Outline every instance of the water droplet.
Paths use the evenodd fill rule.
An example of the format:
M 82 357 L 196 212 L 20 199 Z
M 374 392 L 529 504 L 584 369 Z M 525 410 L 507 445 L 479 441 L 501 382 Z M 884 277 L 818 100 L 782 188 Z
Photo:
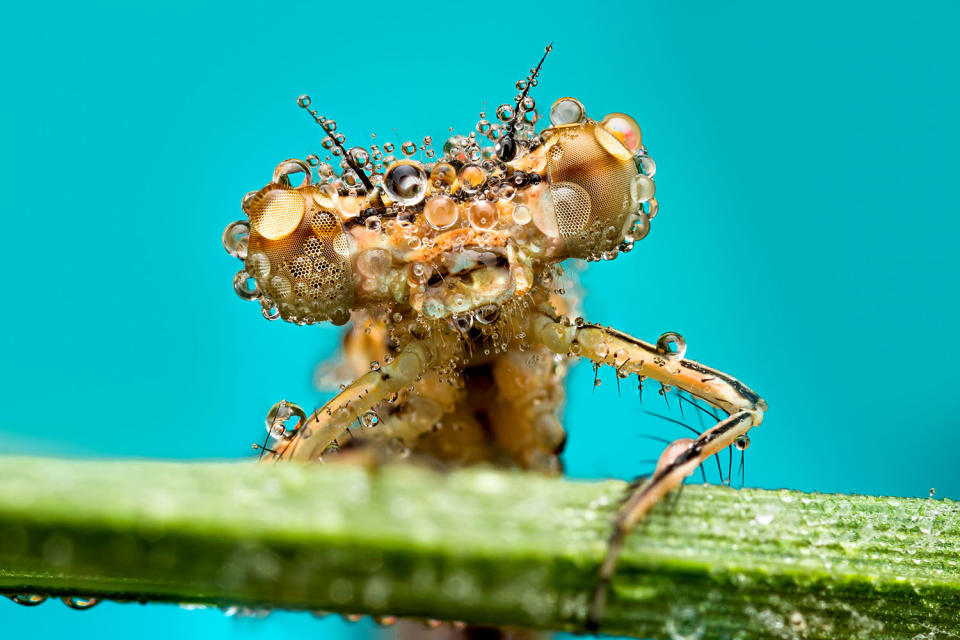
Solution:
M 299 405 L 282 400 L 273 405 L 268 412 L 265 422 L 267 432 L 273 437 L 278 438 L 289 436 L 296 432 L 303 424 L 306 420 L 306 415 L 303 409 Z M 292 417 L 297 417 L 297 424 L 292 427 L 288 428 L 286 422 Z
M 634 155 L 634 160 L 639 171 L 651 178 L 653 178 L 656 172 L 656 163 L 649 155 L 643 154 Z
M 223 233 L 222 238 L 224 249 L 232 256 L 241 260 L 245 260 L 247 253 L 250 228 L 248 221 L 242 220 L 233 222 L 226 227 Z
M 531 210 L 525 205 L 518 205 L 513 212 L 513 220 L 519 224 L 527 224 L 531 219 Z
M 478 192 L 486 179 L 486 175 L 482 168 L 476 164 L 467 164 L 459 171 L 459 179 L 461 188 L 465 193 L 472 194 Z
M 20 594 L 13 594 L 6 596 L 11 600 L 17 604 L 25 606 L 36 606 L 46 601 L 48 597 L 46 595 L 32 594 L 27 594 L 24 593 Z
M 456 223 L 459 214 L 456 202 L 451 198 L 444 195 L 437 195 L 428 200 L 424 208 L 424 215 L 426 220 L 431 227 L 438 230 L 446 229 L 452 226 Z
M 425 198 L 427 183 L 427 174 L 419 163 L 407 160 L 401 160 L 390 165 L 384 176 L 384 185 L 387 195 L 399 204 L 406 206 L 416 205 Z
M 630 194 L 632 201 L 638 205 L 652 199 L 655 193 L 655 184 L 653 180 L 644 174 L 637 174 L 634 178 L 630 185 Z
M 552 126 L 557 126 L 578 123 L 584 120 L 585 112 L 584 108 L 580 101 L 570 97 L 559 98 L 551 107 L 549 117 Z
M 413 141 L 404 141 L 401 145 L 401 152 L 406 156 L 411 156 L 415 153 L 417 149 L 417 145 Z
M 260 296 L 260 291 L 255 278 L 248 273 L 245 269 L 241 269 L 235 276 L 233 282 L 234 289 L 238 296 L 245 300 L 254 300 Z
M 750 437 L 746 434 L 742 434 L 737 436 L 734 442 L 734 446 L 741 451 L 745 451 L 749 447 L 750 443 Z
M 308 108 L 311 103 L 311 99 L 309 95 L 304 94 L 299 96 L 297 100 L 298 105 L 302 108 Z
M 72 609 L 81 610 L 85 610 L 91 608 L 100 602 L 99 598 L 74 596 L 72 597 L 62 597 L 61 599 L 64 604 Z
M 312 182 L 312 172 L 309 166 L 303 161 L 299 159 L 288 159 L 278 164 L 275 169 L 273 174 L 272 181 L 275 184 L 292 185 L 289 176 L 299 173 L 304 174 L 299 187 L 309 186 Z
M 642 138 L 640 127 L 633 118 L 628 115 L 621 113 L 611 113 L 604 117 L 601 123 L 603 129 L 609 132 L 626 147 L 631 154 L 635 153 L 641 148 Z
M 484 325 L 489 325 L 495 322 L 500 316 L 500 306 L 493 304 L 485 305 L 476 310 L 474 317 L 477 322 Z
M 671 360 L 679 360 L 684 357 L 686 350 L 686 345 L 685 341 L 681 335 L 675 332 L 667 332 L 660 336 L 656 344 L 657 351 L 663 356 Z
M 478 229 L 485 230 L 489 230 L 496 226 L 499 219 L 499 212 L 496 206 L 486 200 L 480 200 L 471 205 L 468 211 L 468 218 L 471 225 Z
M 348 150 L 348 156 L 354 163 L 358 167 L 364 167 L 369 161 L 369 155 L 366 149 L 362 147 L 354 147 Z
M 450 163 L 438 163 L 431 172 L 430 177 L 430 182 L 433 187 L 442 191 L 449 191 L 456 181 L 457 177 L 456 169 Z
M 384 144 L 384 152 L 388 154 L 392 153 L 395 149 L 395 145 L 391 142 L 388 142 Z
M 371 409 L 363 413 L 360 417 L 360 421 L 362 425 L 366 428 L 372 428 L 376 426 L 380 423 L 380 419 L 376 411 Z

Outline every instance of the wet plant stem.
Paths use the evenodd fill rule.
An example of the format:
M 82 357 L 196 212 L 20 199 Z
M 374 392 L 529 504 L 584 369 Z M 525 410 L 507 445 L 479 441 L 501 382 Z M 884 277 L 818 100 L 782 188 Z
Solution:
M 464 470 L 444 474 L 404 465 L 372 469 L 349 465 L 328 465 L 71 461 L 35 458 L 0 458 L 0 592 L 95 596 L 112 599 L 313 610 L 451 620 L 498 626 L 581 631 L 611 519 L 626 486 L 619 481 L 583 482 L 496 471 Z M 627 541 L 600 631 L 640 637 L 755 638 L 869 638 L 956 637 L 960 632 L 960 507 L 950 500 L 908 499 L 688 486 L 675 506 L 662 504 Z

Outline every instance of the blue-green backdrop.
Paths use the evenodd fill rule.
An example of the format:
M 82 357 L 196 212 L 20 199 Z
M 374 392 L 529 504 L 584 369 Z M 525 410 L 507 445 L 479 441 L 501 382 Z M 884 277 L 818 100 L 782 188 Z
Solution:
M 305 92 L 355 141 L 444 137 L 449 126 L 466 131 L 481 112 L 507 100 L 548 41 L 555 44 L 534 94 L 542 108 L 564 94 L 579 97 L 594 118 L 614 110 L 634 114 L 655 159 L 661 211 L 648 238 L 616 262 L 591 265 L 583 276 L 586 316 L 651 340 L 668 329 L 686 335 L 689 356 L 737 375 L 767 398 L 771 409 L 748 454 L 745 483 L 755 486 L 904 495 L 960 496 L 954 363 L 958 360 L 957 149 L 960 145 L 956 3 L 889 2 L 579 3 L 557 0 L 547 3 L 181 3 L 6 3 L 0 11 L 0 205 L 5 301 L 0 327 L 0 452 L 46 455 L 211 458 L 248 456 L 267 407 L 282 397 L 312 405 L 323 397 L 310 386 L 313 365 L 334 352 L 339 329 L 268 323 L 230 288 L 238 264 L 219 246 L 222 228 L 240 215 L 240 197 L 268 181 L 276 161 L 320 151 L 318 130 L 294 105 Z M 167 606 L 103 605 L 81 614 L 53 602 L 28 610 L 3 600 L 0 611 L 5 637 L 271 638 L 366 633 L 370 628 L 293 613 L 248 621 Z M 680 437 L 667 423 L 638 419 L 640 404 L 630 393 L 617 400 L 612 376 L 594 393 L 590 367 L 578 366 L 569 384 L 567 470 L 576 476 L 633 476 L 656 448 L 637 433 Z

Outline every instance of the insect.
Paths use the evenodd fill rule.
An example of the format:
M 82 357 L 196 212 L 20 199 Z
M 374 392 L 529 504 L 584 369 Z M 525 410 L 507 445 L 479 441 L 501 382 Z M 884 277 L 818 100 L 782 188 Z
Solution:
M 270 408 L 261 456 L 271 460 L 317 461 L 360 449 L 388 456 L 416 455 L 455 464 L 489 462 L 556 474 L 566 435 L 559 419 L 568 364 L 580 357 L 615 369 L 619 379 L 632 375 L 683 391 L 728 415 L 696 437 L 674 441 L 664 452 L 653 475 L 632 489 L 616 517 L 587 622 L 595 628 L 601 620 L 607 591 L 624 538 L 652 507 L 713 455 L 733 445 L 745 446 L 747 431 L 760 423 L 767 405 L 757 394 L 729 375 L 684 358 L 686 345 L 679 333 L 664 333 L 654 345 L 577 317 L 577 297 L 563 288 L 565 259 L 608 260 L 626 252 L 647 235 L 658 210 L 653 177 L 657 168 L 642 142 L 641 129 L 631 117 L 618 112 L 592 120 L 578 99 L 561 97 L 549 110 L 549 126 L 537 132 L 538 113 L 531 91 L 547 53 L 518 86 L 514 101 L 498 106 L 494 123 L 483 117 L 469 136 L 451 135 L 437 158 L 430 139 L 403 142 L 396 158 L 393 143 L 347 148 L 335 121 L 318 114 L 307 95 L 297 101 L 325 131 L 322 146 L 339 161 L 339 172 L 316 156 L 280 162 L 268 185 L 243 197 L 246 219 L 229 224 L 223 236 L 227 251 L 245 262 L 233 281 L 240 297 L 259 301 L 263 316 L 301 324 L 353 322 L 345 337 L 345 355 L 358 377 L 325 405 L 309 413 L 285 400 Z

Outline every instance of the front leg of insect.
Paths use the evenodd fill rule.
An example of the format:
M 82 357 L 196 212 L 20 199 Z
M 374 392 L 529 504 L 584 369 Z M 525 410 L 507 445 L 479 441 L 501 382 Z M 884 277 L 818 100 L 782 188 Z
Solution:
M 616 518 L 588 622 L 597 627 L 624 538 L 652 507 L 710 456 L 733 444 L 761 421 L 767 405 L 753 391 L 725 374 L 684 358 L 683 339 L 667 333 L 654 345 L 601 326 L 572 321 L 580 300 L 556 281 L 564 259 L 611 260 L 646 236 L 658 211 L 653 178 L 656 169 L 634 120 L 621 112 L 591 120 L 578 100 L 563 97 L 550 108 L 550 126 L 537 133 L 538 117 L 531 91 L 544 59 L 519 85 L 514 101 L 496 108 L 496 123 L 482 118 L 469 136 L 451 136 L 437 159 L 429 138 L 401 143 L 402 159 L 396 159 L 392 142 L 348 149 L 335 123 L 316 113 L 306 95 L 297 101 L 324 130 L 323 146 L 339 159 L 340 173 L 317 156 L 281 162 L 268 185 L 243 198 L 246 219 L 231 224 L 223 235 L 226 249 L 245 263 L 233 282 L 240 297 L 259 301 L 264 317 L 302 324 L 355 321 L 346 338 L 346 359 L 356 379 L 322 407 L 309 414 L 293 404 L 277 403 L 268 416 L 268 439 L 262 446 L 265 460 L 319 460 L 345 448 L 411 454 L 451 464 L 489 463 L 555 473 L 566 437 L 560 421 L 567 363 L 580 357 L 684 391 L 730 415 L 694 438 L 671 443 L 649 479 L 631 492 Z
M 659 461 L 655 473 L 635 488 L 622 505 L 615 520 L 604 560 L 599 570 L 599 583 L 588 614 L 588 627 L 594 631 L 599 627 L 609 584 L 614 575 L 617 559 L 626 536 L 649 511 L 658 502 L 670 491 L 681 485 L 704 461 L 735 443 L 753 427 L 760 424 L 767 405 L 757 394 L 732 377 L 683 357 L 687 348 L 682 337 L 674 333 L 663 334 L 655 346 L 615 330 L 591 324 L 568 326 L 546 314 L 534 319 L 534 327 L 543 342 L 559 353 L 574 352 L 598 365 L 608 365 L 615 368 L 618 375 L 635 374 L 641 381 L 649 377 L 665 386 L 678 388 L 730 414 L 694 439 L 684 438 L 671 444 Z

